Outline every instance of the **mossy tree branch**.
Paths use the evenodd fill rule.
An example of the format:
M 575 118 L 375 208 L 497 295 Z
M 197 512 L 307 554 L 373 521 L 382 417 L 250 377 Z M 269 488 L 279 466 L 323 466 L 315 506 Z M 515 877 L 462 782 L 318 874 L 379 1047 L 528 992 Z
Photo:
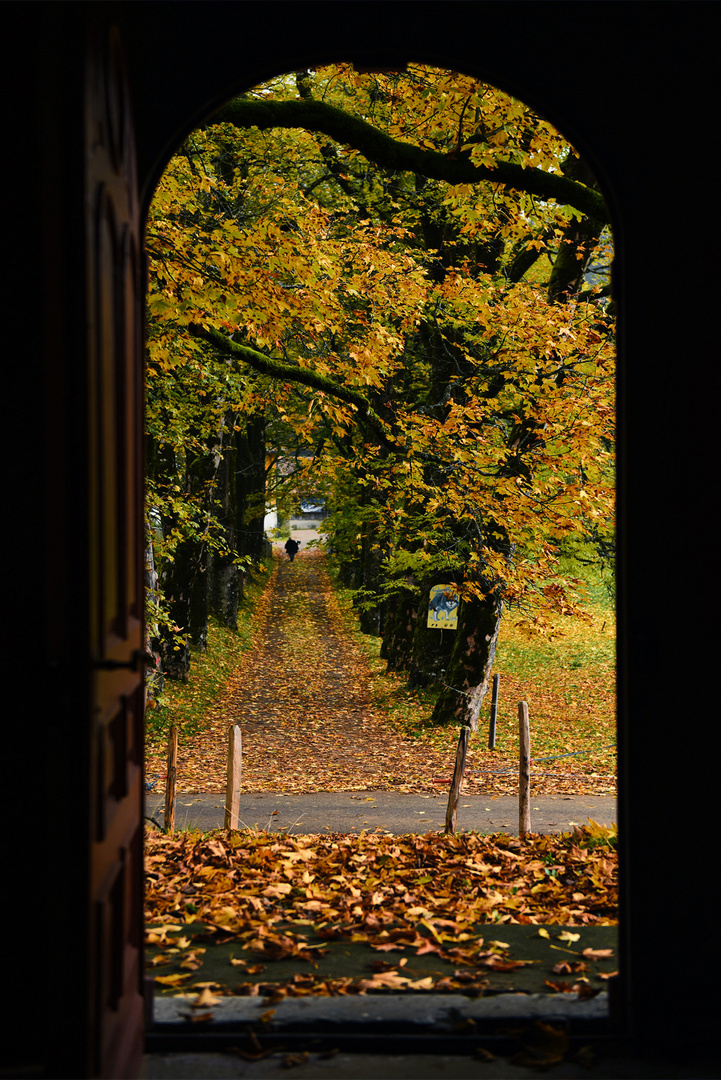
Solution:
M 383 444 L 389 443 L 390 431 L 373 409 L 369 401 L 360 391 L 344 386 L 317 372 L 270 357 L 256 350 L 233 341 L 229 336 L 211 327 L 205 327 L 199 324 L 191 324 L 188 328 L 191 334 L 206 341 L 225 354 L 263 374 L 282 381 L 301 384 L 341 400 L 357 408 L 360 421 L 368 427 Z
M 470 184 L 485 180 L 573 207 L 597 221 L 608 224 L 610 219 L 603 197 L 591 187 L 561 174 L 501 161 L 491 166 L 475 165 L 466 152 L 453 156 L 394 139 L 367 122 L 327 103 L 308 99 L 289 101 L 263 101 L 247 98 L 237 98 L 224 105 L 212 118 L 212 123 L 230 123 L 241 128 L 292 128 L 321 133 L 360 152 L 370 161 L 386 169 L 411 172 L 454 184 Z

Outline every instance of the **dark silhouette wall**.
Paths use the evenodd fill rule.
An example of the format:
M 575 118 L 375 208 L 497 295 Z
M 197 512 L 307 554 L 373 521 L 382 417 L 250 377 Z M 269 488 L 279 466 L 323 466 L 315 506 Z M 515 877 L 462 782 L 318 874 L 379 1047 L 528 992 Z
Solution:
M 181 138 L 231 94 L 285 71 L 330 60 L 388 67 L 412 60 L 474 73 L 527 101 L 557 126 L 589 160 L 612 210 L 617 250 L 614 278 L 619 314 L 619 642 L 620 824 L 622 844 L 622 1014 L 639 1042 L 689 1056 L 706 1046 L 715 1021 L 717 935 L 715 858 L 718 708 L 715 696 L 716 571 L 713 496 L 717 491 L 718 185 L 714 161 L 718 111 L 717 5 L 702 3 L 486 3 L 206 2 L 3 4 L 3 151 L 3 344 L 5 597 L 6 876 L 9 905 L 3 924 L 20 947 L 12 981 L 20 1000 L 55 1001 L 40 1022 L 13 1024 L 24 1060 L 51 1075 L 87 1075 L 87 970 L 92 961 L 86 928 L 92 709 L 88 647 L 88 396 L 85 371 L 86 249 L 83 182 L 84 52 L 88 25 L 119 25 L 133 102 L 141 206 L 146 206 L 166 161 Z

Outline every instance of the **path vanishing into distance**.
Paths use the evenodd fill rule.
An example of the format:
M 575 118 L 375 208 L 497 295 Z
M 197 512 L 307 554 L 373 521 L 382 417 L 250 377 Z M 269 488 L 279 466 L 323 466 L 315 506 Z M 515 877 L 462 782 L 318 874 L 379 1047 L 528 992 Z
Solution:
M 378 678 L 350 618 L 335 595 L 321 548 L 305 546 L 316 533 L 293 533 L 305 543 L 292 564 L 277 544 L 273 572 L 254 617 L 253 644 L 209 714 L 207 730 L 179 744 L 176 827 L 222 827 L 229 724 L 240 723 L 243 747 L 241 819 L 248 827 L 307 832 L 352 832 L 379 827 L 395 833 L 432 831 L 442 828 L 458 733 L 456 728 L 423 730 L 419 736 L 403 732 L 379 705 L 374 704 L 374 679 Z M 485 749 L 483 731 L 472 739 L 457 827 L 509 832 L 517 831 L 517 776 L 511 756 Z M 566 780 L 547 778 L 534 780 L 532 818 L 533 831 L 556 832 L 587 823 L 589 817 L 605 825 L 615 821 L 615 797 L 574 793 Z M 148 795 L 145 812 L 162 825 L 165 762 L 150 756 L 146 774 L 155 787 Z

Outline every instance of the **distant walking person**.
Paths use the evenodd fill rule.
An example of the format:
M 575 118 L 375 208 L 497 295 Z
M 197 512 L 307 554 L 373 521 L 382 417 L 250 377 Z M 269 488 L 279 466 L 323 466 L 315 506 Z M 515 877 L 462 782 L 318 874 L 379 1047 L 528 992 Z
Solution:
M 291 538 L 289 538 L 285 544 L 285 549 L 288 554 L 290 561 L 292 562 L 299 549 L 300 543 Z

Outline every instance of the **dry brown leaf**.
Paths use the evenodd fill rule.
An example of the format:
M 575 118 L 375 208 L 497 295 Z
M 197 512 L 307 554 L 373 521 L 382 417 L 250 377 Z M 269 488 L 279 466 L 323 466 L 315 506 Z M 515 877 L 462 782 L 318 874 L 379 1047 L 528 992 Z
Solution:
M 582 955 L 588 959 L 593 960 L 606 959 L 613 956 L 613 949 L 600 949 L 586 948 L 582 950 Z
M 290 1068 L 300 1066 L 307 1064 L 309 1060 L 309 1056 L 308 1052 L 303 1051 L 285 1055 L 281 1063 L 284 1068 Z
M 222 996 L 214 995 L 208 986 L 204 986 L 197 998 L 192 1004 L 193 1009 L 201 1008 L 216 1005 L 222 1000 Z

